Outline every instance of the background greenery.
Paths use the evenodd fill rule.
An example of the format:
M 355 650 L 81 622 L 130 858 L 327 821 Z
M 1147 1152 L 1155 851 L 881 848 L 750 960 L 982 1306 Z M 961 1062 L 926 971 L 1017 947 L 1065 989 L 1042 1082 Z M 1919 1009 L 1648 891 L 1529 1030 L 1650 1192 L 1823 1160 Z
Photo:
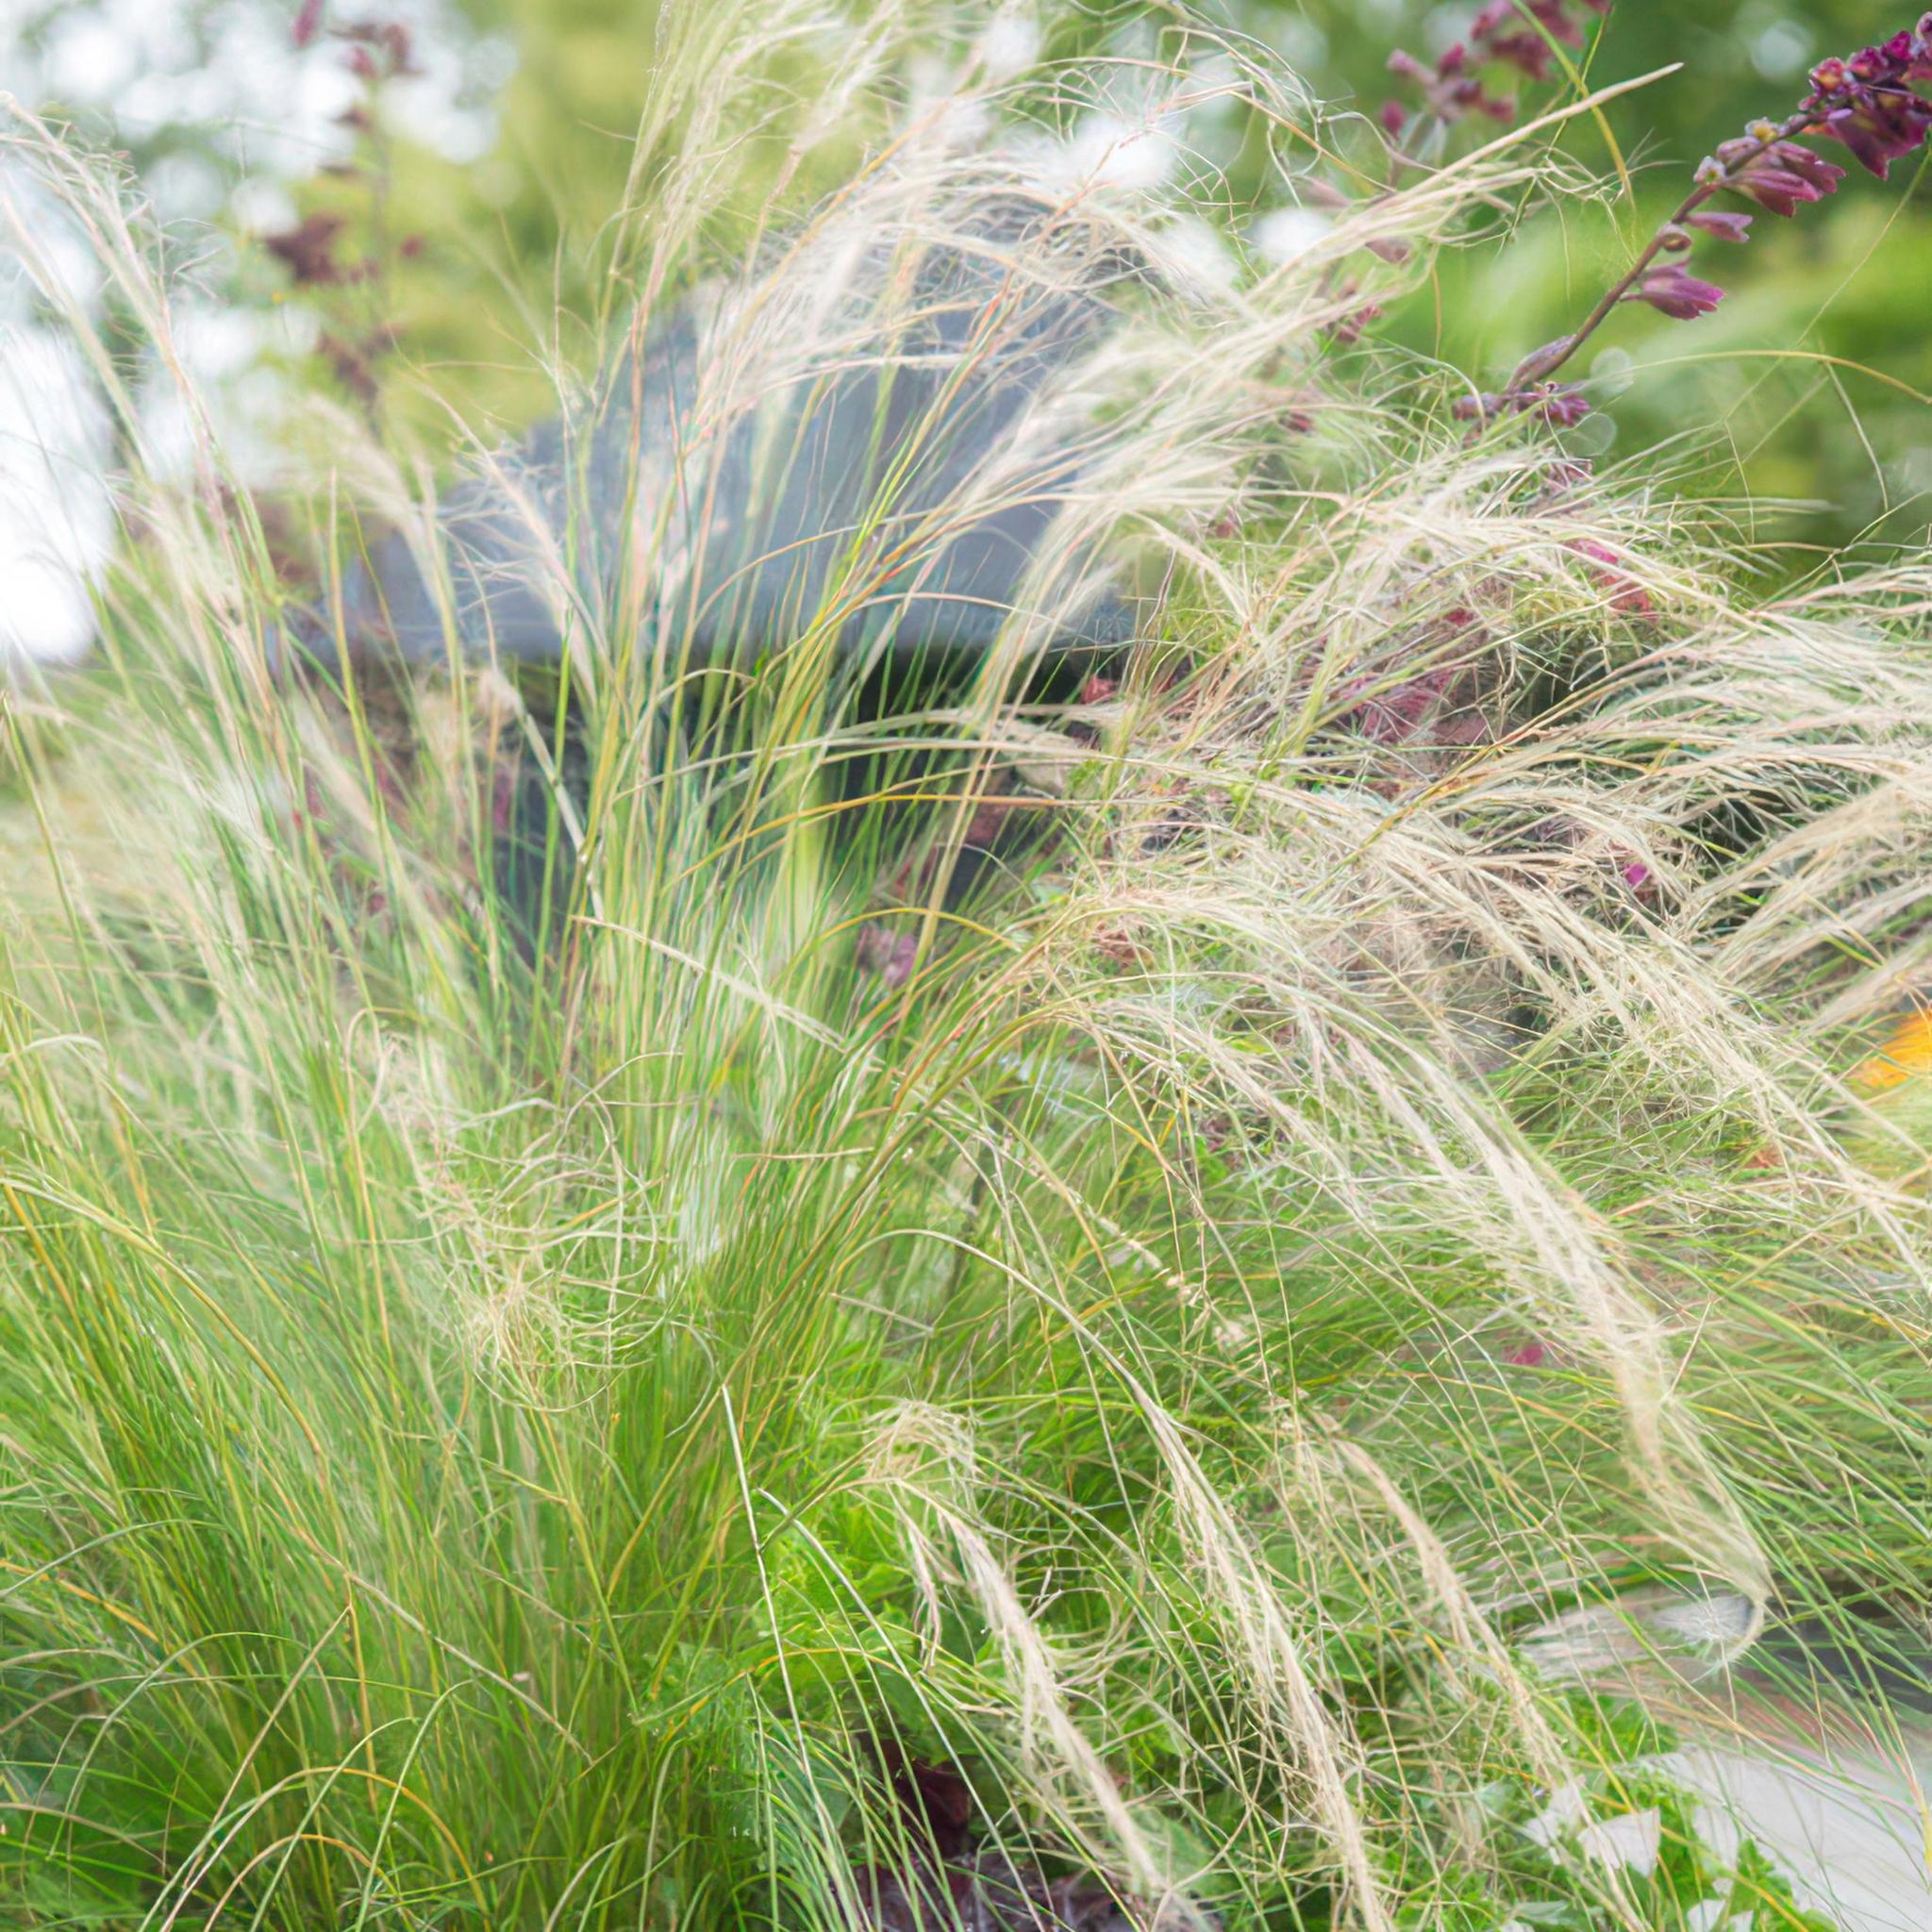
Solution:
M 325 386 L 338 379 L 330 358 L 305 354 L 319 335 L 381 341 L 384 403 L 446 447 L 451 406 L 468 428 L 517 428 L 541 411 L 553 387 L 535 369 L 540 354 L 584 363 L 631 170 L 630 142 L 653 72 L 656 8 L 645 0 L 375 0 L 323 9 L 309 64 L 337 61 L 334 33 L 391 13 L 410 25 L 418 63 L 448 72 L 456 98 L 495 112 L 479 152 L 425 138 L 416 93 L 395 94 L 348 171 L 313 173 L 294 190 L 302 212 L 329 209 L 346 218 L 341 253 L 381 258 L 378 280 L 306 293 L 322 325 L 268 338 Z M 1707 246 L 1707 269 L 1732 291 L 1722 311 L 1685 330 L 1644 313 L 1619 318 L 1588 368 L 1609 408 L 1577 438 L 1590 454 L 1625 457 L 1674 439 L 1700 492 L 1735 498 L 1750 537 L 1798 547 L 1775 553 L 1793 573 L 1856 539 L 1923 546 L 1932 470 L 1932 249 L 1921 180 L 1912 163 L 1902 192 L 1855 173 L 1833 205 L 1790 224 L 1763 216 L 1748 249 Z M 1567 324 L 1711 145 L 1759 113 L 1783 111 L 1813 59 L 1874 40 L 1907 23 L 1907 0 L 1717 0 L 1693 9 L 1627 1 L 1614 8 L 1594 51 L 1590 78 L 1611 83 L 1676 64 L 1679 70 L 1611 106 L 1607 123 L 1635 180 L 1637 208 L 1581 202 L 1451 258 L 1385 328 L 1479 379 L 1492 379 Z M 245 124 L 272 104 L 243 95 L 225 115 L 191 112 L 194 75 L 244 33 L 288 42 L 299 13 L 294 0 L 194 0 L 170 10 L 18 0 L 11 9 L 15 91 L 113 126 L 144 180 L 165 160 L 178 178 L 206 160 L 229 180 L 258 165 Z M 1278 49 L 1326 102 L 1373 111 L 1391 90 L 1384 63 L 1393 43 L 1430 55 L 1465 26 L 1474 6 L 1380 0 L 1314 0 L 1303 7 L 1248 3 L 1221 10 L 1227 25 Z M 220 205 L 228 242 L 191 241 L 224 307 L 270 312 L 289 295 L 286 271 L 258 246 L 267 216 L 258 194 Z M 133 115 L 135 92 L 84 55 L 92 29 L 179 79 L 179 113 Z M 1129 49 L 1168 14 L 1136 0 L 1056 29 L 1058 50 Z M 1229 167 L 1236 205 L 1280 197 L 1252 141 Z M 1584 117 L 1561 137 L 1577 162 L 1608 175 L 1618 170 L 1599 125 Z M 746 233 L 762 209 L 751 172 L 737 211 Z M 175 41 L 158 49 L 143 20 L 179 15 Z M 83 55 L 34 73 L 38 53 L 60 45 Z M 533 297 L 528 264 L 554 261 L 552 284 Z M 932 8 L 937 43 L 948 14 Z
M 1608 329 L 1589 370 L 1611 407 L 1577 439 L 1591 453 L 1624 457 L 1675 438 L 1701 491 L 1733 496 L 1754 540 L 1790 542 L 1792 570 L 1855 540 L 1924 545 L 1932 473 L 1932 228 L 1917 174 L 1901 191 L 1854 172 L 1834 205 L 1789 225 L 1764 215 L 1749 248 L 1705 250 L 1732 300 L 1690 332 L 1640 311 Z M 396 155 L 398 216 L 430 235 L 426 251 L 400 278 L 399 345 L 482 413 L 526 414 L 547 391 L 513 378 L 517 343 L 527 341 L 493 264 L 554 255 L 565 298 L 576 275 L 596 285 L 600 241 L 624 196 L 630 135 L 651 60 L 650 8 L 615 0 L 466 0 L 475 26 L 513 38 L 521 58 L 506 92 L 495 168 L 461 171 L 402 147 Z M 1761 113 L 1786 111 L 1812 60 L 1894 31 L 1910 8 L 1862 1 L 1717 0 L 1693 9 L 1650 4 L 1614 8 L 1589 75 L 1603 85 L 1679 64 L 1681 70 L 1612 105 L 1607 122 L 1636 181 L 1638 208 L 1578 204 L 1567 217 L 1539 216 L 1500 246 L 1448 257 L 1430 289 L 1389 319 L 1392 333 L 1491 381 L 1586 308 L 1624 249 L 1680 195 L 1686 173 L 1713 144 Z M 1302 8 L 1258 4 L 1232 9 L 1234 25 L 1282 50 L 1323 99 L 1373 110 L 1391 90 L 1384 66 L 1391 44 L 1432 54 L 1469 19 L 1472 6 L 1326 0 Z M 1609 174 L 1618 162 L 1588 118 L 1564 130 L 1567 148 L 1585 165 Z M 1095 46 L 1162 12 L 1139 6 L 1096 11 L 1084 38 Z M 1230 172 L 1236 200 L 1270 194 L 1252 143 Z M 334 182 L 314 192 L 352 205 L 353 185 Z

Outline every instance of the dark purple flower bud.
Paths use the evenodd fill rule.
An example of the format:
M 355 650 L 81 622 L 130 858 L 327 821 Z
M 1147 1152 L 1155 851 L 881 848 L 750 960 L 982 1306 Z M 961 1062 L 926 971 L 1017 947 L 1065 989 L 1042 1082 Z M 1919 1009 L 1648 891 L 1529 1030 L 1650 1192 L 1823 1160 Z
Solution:
M 1490 95 L 1473 71 L 1496 57 L 1496 49 L 1482 36 L 1480 19 L 1469 41 L 1451 45 L 1431 69 L 1403 49 L 1391 53 L 1386 61 L 1389 70 L 1416 86 L 1424 96 L 1426 110 L 1446 123 L 1455 123 L 1477 113 L 1506 125 L 1515 118 L 1516 103 L 1512 97 Z M 1500 13 L 1493 6 L 1490 10 L 1499 21 L 1518 18 L 1510 0 L 1500 0 Z M 1390 126 L 1389 109 L 1383 109 L 1383 125 Z
M 1380 110 L 1379 120 L 1386 133 L 1393 140 L 1400 141 L 1408 122 L 1408 109 L 1399 101 L 1391 98 L 1385 101 Z
M 1724 290 L 1692 276 L 1678 263 L 1653 263 L 1622 299 L 1645 301 L 1664 314 L 1685 321 L 1713 311 L 1724 298 Z
M 1477 61 L 1498 60 L 1514 66 L 1539 83 L 1548 77 L 1551 65 L 1550 42 L 1579 48 L 1586 43 L 1584 31 L 1569 13 L 1566 0 L 1490 0 L 1471 24 L 1469 47 Z M 1593 11 L 1607 12 L 1607 0 L 1589 0 Z M 1541 33 L 1525 26 L 1525 14 L 1542 29 Z M 1458 58 L 1465 58 L 1463 48 L 1457 48 Z
M 1507 411 L 1521 415 L 1533 415 L 1556 427 L 1572 427 L 1591 412 L 1591 406 L 1577 386 L 1541 383 L 1520 386 L 1513 381 L 1509 389 L 1503 393 L 1484 392 L 1457 399 L 1452 405 L 1452 415 L 1457 421 L 1486 423 Z
M 1545 372 L 1558 364 L 1570 352 L 1574 345 L 1574 335 L 1565 335 L 1542 346 L 1524 359 L 1509 378 L 1508 388 L 1513 391 L 1540 378 Z
M 348 278 L 348 273 L 334 252 L 345 221 L 342 215 L 315 210 L 291 229 L 262 236 L 263 247 L 287 266 L 295 283 L 306 285 L 337 284 Z
M 1491 58 L 1515 67 L 1533 82 L 1541 83 L 1548 79 L 1551 69 L 1551 53 L 1547 42 L 1538 35 L 1526 31 L 1498 38 L 1491 43 L 1489 51 Z
M 1342 346 L 1353 346 L 1360 341 L 1367 328 L 1382 315 L 1380 304 L 1370 302 L 1322 325 L 1323 332 Z M 1345 294 L 1353 290 L 1344 290 Z
M 1885 45 L 1866 48 L 1852 56 L 1843 64 L 1854 80 L 1867 85 L 1887 83 L 1897 79 L 1897 71 L 1909 56 L 1909 37 L 1902 33 Z
M 423 70 L 414 62 L 412 38 L 408 27 L 397 22 L 385 22 L 377 27 L 377 41 L 389 56 L 391 75 L 398 77 L 419 75 Z
M 1704 208 L 1686 216 L 1686 225 L 1729 242 L 1740 243 L 1747 242 L 1754 217 L 1749 213 Z
M 1593 464 L 1587 458 L 1565 458 L 1549 465 L 1543 473 L 1541 494 L 1544 500 L 1556 500 L 1589 484 L 1593 478 Z
M 1585 33 L 1569 16 L 1566 10 L 1566 0 L 1527 0 L 1529 11 L 1553 38 L 1563 45 L 1579 48 L 1585 44 Z
M 1524 406 L 1529 411 L 1539 414 L 1544 422 L 1558 427 L 1571 427 L 1581 422 L 1591 410 L 1591 405 L 1576 385 L 1544 385 L 1540 393 Z
M 292 42 L 297 49 L 304 48 L 312 42 L 320 27 L 323 10 L 324 0 L 303 0 L 292 29 Z
M 1413 741 L 1426 729 L 1440 742 L 1444 725 L 1451 722 L 1441 715 L 1445 702 L 1460 709 L 1458 688 L 1466 675 L 1461 667 L 1446 666 L 1424 672 L 1391 688 L 1374 690 L 1370 679 L 1356 680 L 1341 695 L 1360 698 L 1343 715 L 1344 722 L 1376 742 L 1394 745 Z
M 861 971 L 877 974 L 891 989 L 902 986 L 910 978 L 918 958 L 918 930 L 897 930 L 882 922 L 873 921 L 860 926 L 856 944 L 856 961 Z
M 1569 541 L 1565 547 L 1604 567 L 1591 572 L 1605 587 L 1611 609 L 1637 615 L 1653 615 L 1655 606 L 1644 588 L 1618 568 L 1624 561 L 1615 551 L 1594 540 L 1578 538 Z
M 1780 141 L 1766 148 L 1748 137 L 1720 144 L 1715 158 L 1722 171 L 1722 183 L 1771 212 L 1790 217 L 1800 203 L 1815 202 L 1834 192 L 1846 172 L 1792 141 Z

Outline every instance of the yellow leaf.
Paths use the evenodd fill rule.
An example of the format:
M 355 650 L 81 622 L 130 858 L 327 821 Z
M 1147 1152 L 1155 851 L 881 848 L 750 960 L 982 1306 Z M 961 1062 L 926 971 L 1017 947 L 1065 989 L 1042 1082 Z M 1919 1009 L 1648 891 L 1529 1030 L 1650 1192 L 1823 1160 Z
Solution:
M 1898 1086 L 1909 1077 L 1932 1073 L 1932 1010 L 1922 1010 L 1906 1017 L 1876 1054 L 1854 1070 L 1853 1082 L 1870 1091 L 1884 1091 Z

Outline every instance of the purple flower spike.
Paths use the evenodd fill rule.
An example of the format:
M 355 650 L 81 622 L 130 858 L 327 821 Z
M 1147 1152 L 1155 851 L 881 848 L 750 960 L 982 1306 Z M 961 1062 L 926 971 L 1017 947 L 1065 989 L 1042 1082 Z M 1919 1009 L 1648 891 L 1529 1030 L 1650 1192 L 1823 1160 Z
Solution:
M 1724 297 L 1723 289 L 1690 275 L 1675 263 L 1651 265 L 1622 299 L 1645 301 L 1664 314 L 1684 321 L 1713 311 Z
M 1505 413 L 1534 415 L 1553 426 L 1573 427 L 1590 414 L 1592 407 L 1576 384 L 1534 383 L 1524 386 L 1512 381 L 1508 390 L 1502 393 L 1485 392 L 1460 397 L 1452 404 L 1452 415 L 1458 421 L 1486 423 Z
M 1705 208 L 1694 211 L 1684 218 L 1687 225 L 1732 242 L 1740 243 L 1747 242 L 1754 216 L 1747 213 Z
M 1816 111 L 1807 132 L 1841 142 L 1869 172 L 1884 179 L 1890 162 L 1924 146 L 1932 128 L 1932 106 L 1913 91 L 1915 84 L 1932 76 L 1932 39 L 1923 19 L 1917 31 L 1898 33 L 1883 44 L 1863 49 L 1846 58 L 1827 58 L 1811 71 L 1812 93 L 1804 106 Z
M 1565 0 L 1528 0 L 1530 11 L 1554 38 L 1566 46 L 1579 49 L 1585 45 L 1585 33 L 1568 15 L 1565 9 Z
M 1578 388 L 1552 380 L 1621 302 L 1640 301 L 1674 319 L 1690 320 L 1714 311 L 1725 296 L 1722 288 L 1690 274 L 1683 264 L 1703 235 L 1739 245 L 1750 240 L 1754 215 L 1712 208 L 1711 200 L 1724 191 L 1783 218 L 1835 192 L 1847 173 L 1803 143 L 1807 140 L 1836 140 L 1865 169 L 1883 179 L 1894 160 L 1932 146 L 1932 10 L 1909 29 L 1849 56 L 1825 59 L 1811 71 L 1809 89 L 1786 116 L 1755 120 L 1699 164 L 1691 189 L 1574 333 L 1535 352 L 1519 366 L 1501 392 L 1467 395 L 1453 406 L 1458 419 L 1483 425 L 1511 414 L 1567 427 L 1589 407 Z M 1589 45 L 1587 15 L 1607 15 L 1612 0 L 1483 0 L 1466 32 L 1430 66 L 1401 54 L 1390 65 L 1423 91 L 1430 115 L 1446 124 L 1481 112 L 1506 118 L 1514 106 L 1485 94 L 1481 77 L 1486 69 L 1507 64 L 1538 82 L 1569 57 L 1560 50 Z M 1405 133 L 1421 123 L 1412 116 L 1392 123 Z M 1395 166 L 1421 164 L 1398 153 Z M 1649 890 L 1647 873 L 1632 889 Z
M 1549 45 L 1538 35 L 1525 31 L 1498 38 L 1490 43 L 1489 52 L 1491 58 L 1514 67 L 1532 82 L 1540 84 L 1548 80 L 1552 69 Z
M 1925 142 L 1928 128 L 1932 128 L 1932 105 L 1910 92 L 1887 89 L 1860 89 L 1847 104 L 1827 108 L 1811 130 L 1815 135 L 1841 142 L 1869 172 L 1882 179 L 1887 177 L 1890 161 L 1914 152 Z

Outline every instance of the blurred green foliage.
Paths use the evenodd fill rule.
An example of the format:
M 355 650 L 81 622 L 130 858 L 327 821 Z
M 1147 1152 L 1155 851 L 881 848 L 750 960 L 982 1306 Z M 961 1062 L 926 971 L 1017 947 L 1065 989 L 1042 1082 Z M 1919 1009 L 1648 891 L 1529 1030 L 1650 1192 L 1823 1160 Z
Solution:
M 454 42 L 515 50 L 471 66 L 509 75 L 496 101 L 496 141 L 480 158 L 450 158 L 376 89 L 353 163 L 318 172 L 297 190 L 302 216 L 334 218 L 341 278 L 299 287 L 261 245 L 263 222 L 242 203 L 220 217 L 234 232 L 202 276 L 216 300 L 261 314 L 287 302 L 320 318 L 316 357 L 289 330 L 304 380 L 334 381 L 432 455 L 468 433 L 513 432 L 551 405 L 550 365 L 588 370 L 622 304 L 658 177 L 633 152 L 669 15 L 651 0 L 331 0 L 308 20 L 310 60 L 349 60 L 358 26 L 392 12 L 410 24 L 419 58 L 459 60 Z M 1906 162 L 1886 184 L 1854 170 L 1838 196 L 1788 223 L 1761 214 L 1747 247 L 1703 241 L 1696 266 L 1730 292 L 1717 314 L 1683 325 L 1635 308 L 1613 318 L 1573 372 L 1592 378 L 1599 412 L 1573 434 L 1580 451 L 1608 461 L 1666 449 L 1672 486 L 1735 506 L 1739 530 L 1778 572 L 1798 573 L 1859 541 L 1924 547 L 1932 481 L 1932 232 L 1921 167 Z M 1567 330 L 1678 194 L 1699 158 L 1755 116 L 1788 109 L 1813 61 L 1907 25 L 1917 0 L 1710 0 L 1696 8 L 1619 0 L 1595 40 L 1586 75 L 1592 86 L 1674 69 L 1557 133 L 1567 158 L 1615 191 L 1499 217 L 1492 234 L 1447 256 L 1381 323 L 1381 332 L 1491 388 L 1527 351 Z M 1430 58 L 1467 29 L 1476 0 L 1210 0 L 1208 20 L 1274 50 L 1344 129 L 1397 91 L 1386 63 L 1394 45 Z M 245 25 L 255 47 L 289 48 L 308 12 L 292 0 L 179 0 L 145 58 L 186 82 Z M 144 179 L 158 167 L 246 173 L 247 125 L 208 109 L 146 136 L 120 125 L 118 98 L 95 87 L 95 110 Z M 1157 28 L 1178 35 L 1185 14 L 1155 0 L 1051 8 L 1050 54 L 1136 49 Z M 130 11 L 120 0 L 28 0 L 12 31 L 22 51 L 87 32 L 131 62 Z M 722 260 L 771 218 L 758 149 L 734 152 L 735 187 L 712 223 Z M 1208 157 L 1228 169 L 1234 220 L 1289 192 L 1253 131 Z M 949 0 L 919 0 L 916 31 L 934 49 L 973 30 Z M 810 48 L 792 46 L 778 80 L 807 111 L 813 94 Z M 1527 92 L 1526 108 L 1557 104 L 1568 82 Z M 658 125 L 675 145 L 684 107 L 672 102 Z M 704 31 L 709 14 L 679 9 L 683 31 Z

